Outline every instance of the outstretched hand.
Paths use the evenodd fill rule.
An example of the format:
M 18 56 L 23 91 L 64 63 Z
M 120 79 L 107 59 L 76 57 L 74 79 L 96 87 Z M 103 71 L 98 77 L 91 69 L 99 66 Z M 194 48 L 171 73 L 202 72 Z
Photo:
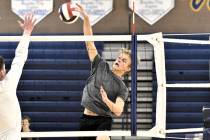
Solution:
M 78 8 L 76 9 L 75 10 L 79 12 L 80 12 L 80 13 L 84 18 L 87 17 L 88 17 L 88 15 L 84 8 L 81 4 L 77 3 L 76 4 Z
M 36 19 L 35 19 L 33 14 L 29 13 L 31 14 L 27 14 L 25 17 L 23 22 L 19 21 L 18 22 L 21 28 L 23 29 L 24 33 L 23 34 L 27 35 L 31 35 L 31 31 L 32 32 L 35 25 Z

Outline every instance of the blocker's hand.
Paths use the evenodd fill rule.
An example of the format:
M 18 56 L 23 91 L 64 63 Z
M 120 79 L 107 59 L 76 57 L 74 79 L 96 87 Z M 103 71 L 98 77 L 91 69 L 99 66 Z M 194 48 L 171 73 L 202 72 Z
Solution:
M 23 22 L 19 21 L 18 22 L 20 26 L 24 31 L 24 34 L 27 35 L 31 35 L 32 32 L 35 25 L 36 20 L 33 14 L 29 13 L 31 14 L 27 14 L 25 17 Z

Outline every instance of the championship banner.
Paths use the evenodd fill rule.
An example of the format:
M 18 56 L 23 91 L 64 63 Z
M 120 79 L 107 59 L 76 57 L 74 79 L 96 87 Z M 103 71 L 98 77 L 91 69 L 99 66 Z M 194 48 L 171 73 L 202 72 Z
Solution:
M 77 3 L 81 3 L 84 7 L 88 13 L 90 17 L 91 26 L 95 24 L 108 14 L 113 10 L 113 0 L 72 0 L 72 2 Z M 82 16 L 81 18 L 83 18 Z
M 135 0 L 135 13 L 148 23 L 151 25 L 152 25 L 162 18 L 164 16 L 171 10 L 174 8 L 175 2 L 174 0 Z M 133 7 L 133 0 L 129 0 L 129 7 L 132 11 Z
M 11 3 L 12 11 L 16 14 L 22 19 L 24 19 L 24 16 L 28 13 L 33 13 L 37 21 L 35 22 L 38 23 L 40 21 L 50 13 L 53 11 L 53 0 L 12 0 Z

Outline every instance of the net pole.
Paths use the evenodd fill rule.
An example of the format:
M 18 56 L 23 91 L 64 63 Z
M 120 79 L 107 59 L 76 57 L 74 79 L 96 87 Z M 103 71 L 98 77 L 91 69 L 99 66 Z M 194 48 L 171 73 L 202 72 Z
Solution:
M 132 72 L 131 78 L 132 76 L 131 89 L 131 128 L 132 136 L 136 136 L 137 126 L 137 110 L 136 112 L 137 106 L 137 62 L 136 64 L 137 56 L 137 37 L 136 35 L 132 35 L 132 70 L 131 74 Z
M 132 46 L 131 50 L 132 54 L 132 69 L 131 74 L 132 72 L 131 77 L 132 77 L 131 84 L 131 134 L 132 136 L 136 136 L 137 132 L 137 36 L 135 30 L 135 12 L 134 14 L 135 6 L 135 0 L 132 1 L 133 7 L 132 24 Z

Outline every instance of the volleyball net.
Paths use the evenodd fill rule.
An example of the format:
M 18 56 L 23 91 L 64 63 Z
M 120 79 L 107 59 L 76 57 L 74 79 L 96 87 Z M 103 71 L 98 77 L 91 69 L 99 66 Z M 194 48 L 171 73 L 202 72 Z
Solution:
M 170 78 L 169 81 L 167 75 L 166 56 L 168 57 L 172 54 L 173 49 L 167 51 L 168 54 L 166 55 L 166 44 L 173 44 L 167 47 L 176 49 L 179 44 L 185 45 L 187 51 L 188 44 L 195 44 L 195 49 L 206 47 L 206 48 L 210 47 L 210 41 L 209 41 L 178 39 L 163 38 L 161 33 L 154 33 L 156 34 L 142 35 L 112 35 L 76 36 L 31 36 L 31 42 L 37 42 L 41 43 L 50 42 L 81 42 L 88 41 L 103 42 L 105 47 L 102 50 L 101 55 L 112 65 L 114 60 L 117 56 L 119 48 L 126 47 L 132 49 L 132 70 L 131 75 L 124 79 L 128 81 L 127 84 L 130 90 L 130 97 L 128 100 L 127 111 L 122 115 L 127 117 L 126 121 L 115 119 L 114 121 L 118 122 L 117 129 L 113 129 L 112 131 L 61 131 L 35 132 L 22 132 L 22 138 L 37 137 L 72 137 L 105 136 L 136 136 L 143 137 L 170 138 L 167 134 L 188 133 L 193 133 L 202 132 L 203 128 L 200 127 L 196 128 L 180 128 L 173 129 L 167 128 L 167 97 L 170 92 L 175 93 L 173 89 L 186 89 L 183 91 L 187 92 L 187 89 L 197 88 L 200 89 L 206 89 L 210 88 L 210 83 L 207 81 L 198 80 L 194 83 L 191 81 L 177 79 L 181 81 L 180 83 L 171 83 Z M 0 42 L 18 42 L 21 37 L 19 36 L 0 36 Z M 152 96 L 153 88 L 153 61 L 155 64 L 156 89 L 155 100 Z M 145 127 L 141 127 L 139 121 L 143 122 L 142 125 L 149 123 Z M 123 123 L 128 123 L 123 128 L 119 127 Z M 155 111 L 153 105 L 155 102 Z M 155 112 L 154 118 L 152 116 Z M 148 114 L 150 115 L 148 120 Z

